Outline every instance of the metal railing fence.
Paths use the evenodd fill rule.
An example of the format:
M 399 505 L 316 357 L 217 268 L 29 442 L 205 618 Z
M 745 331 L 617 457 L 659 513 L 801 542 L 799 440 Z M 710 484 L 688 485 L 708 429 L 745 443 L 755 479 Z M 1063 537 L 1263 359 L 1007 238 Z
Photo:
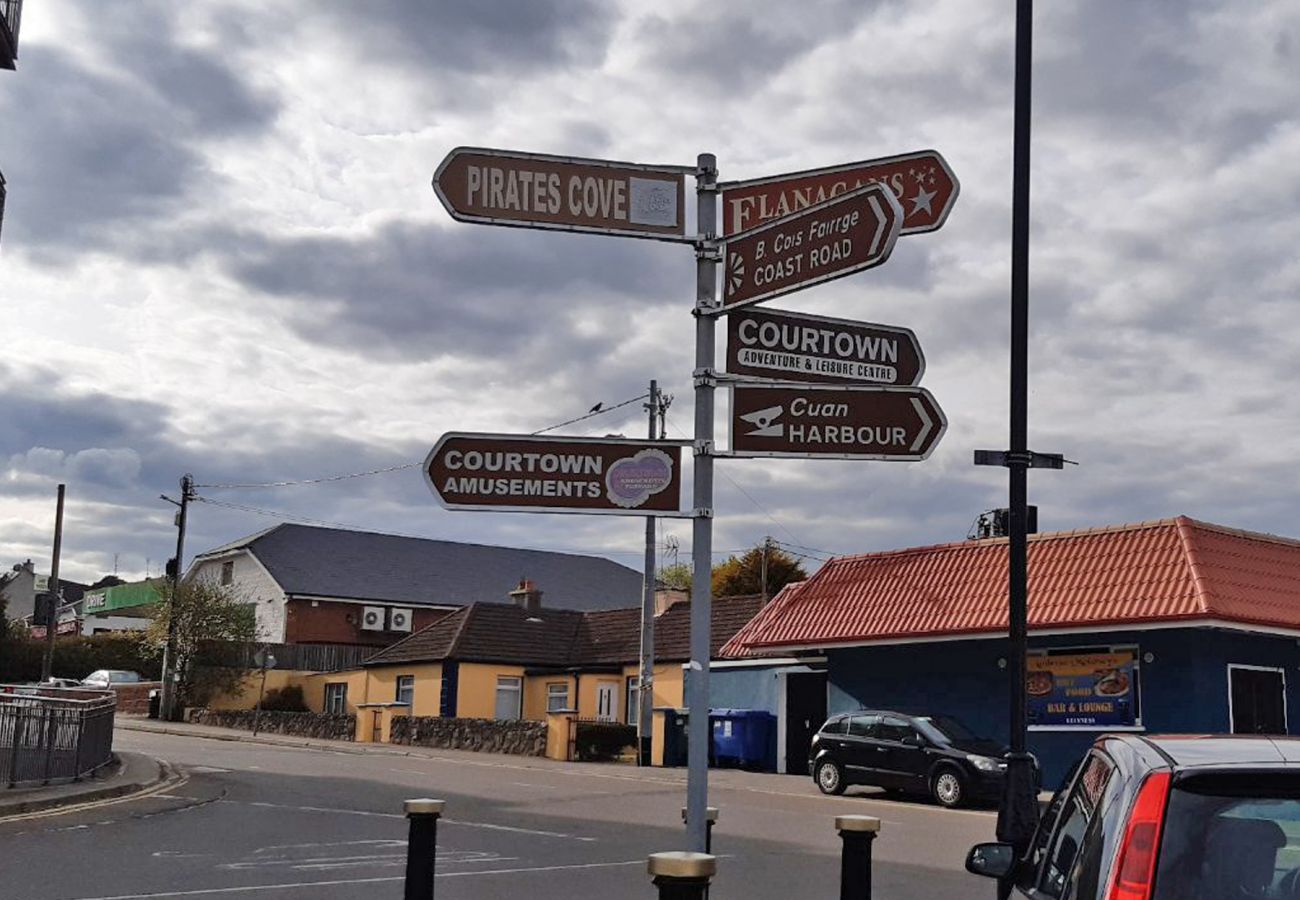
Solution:
M 0 780 L 9 788 L 30 784 L 48 784 L 56 781 L 77 780 L 108 763 L 112 756 L 112 739 L 116 701 L 112 692 L 94 692 L 99 695 L 86 699 L 84 691 L 76 691 L 81 697 L 58 696 L 58 690 L 0 684 Z

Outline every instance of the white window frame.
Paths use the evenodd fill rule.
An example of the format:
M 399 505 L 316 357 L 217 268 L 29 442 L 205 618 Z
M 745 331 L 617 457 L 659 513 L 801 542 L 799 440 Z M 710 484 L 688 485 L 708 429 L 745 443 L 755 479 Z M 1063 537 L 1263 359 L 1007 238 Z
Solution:
M 325 714 L 341 715 L 346 713 L 348 682 L 331 682 L 324 685 L 324 710 Z
M 397 676 L 395 689 L 395 702 L 400 704 L 403 703 L 409 706 L 413 706 L 415 683 L 415 679 L 414 675 L 407 674 Z
M 1289 734 L 1289 711 L 1287 701 L 1287 695 L 1286 672 L 1284 668 L 1233 663 L 1227 663 L 1226 668 L 1226 684 L 1228 703 L 1228 732 L 1233 734 L 1234 722 L 1234 716 L 1232 698 L 1232 670 L 1236 669 L 1279 673 L 1282 678 L 1282 697 L 1284 734 Z
M 494 719 L 501 721 L 516 721 L 522 719 L 522 676 L 508 676 L 498 675 L 496 681 L 496 690 L 494 696 Z M 513 704 L 514 712 L 513 716 L 503 717 L 497 715 L 501 702 L 503 692 L 509 694 L 513 692 L 514 696 Z
M 563 682 L 547 682 L 547 712 L 561 712 L 570 710 L 569 699 L 570 687 L 567 681 Z
M 596 713 L 596 718 L 601 721 L 618 722 L 618 710 L 619 686 L 618 682 L 608 681 L 598 681 L 596 689 L 597 708 Z M 602 696 L 610 696 L 612 708 L 606 713 L 601 713 L 600 704 Z M 608 691 L 602 689 L 611 687 L 613 689 Z
M 234 581 L 234 560 L 228 560 L 221 563 L 221 570 L 220 583 L 224 586 L 232 585 Z
M 626 676 L 625 724 L 632 725 L 638 725 L 639 711 L 641 695 L 639 674 L 631 676 Z

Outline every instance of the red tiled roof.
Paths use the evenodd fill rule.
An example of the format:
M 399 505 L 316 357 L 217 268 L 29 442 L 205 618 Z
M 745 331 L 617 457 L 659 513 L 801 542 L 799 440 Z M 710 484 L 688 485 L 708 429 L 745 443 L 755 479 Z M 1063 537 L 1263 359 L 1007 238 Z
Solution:
M 1300 541 L 1238 530 L 1181 517 L 1124 526 L 1029 536 L 1029 628 L 1036 629 L 1107 626 L 1200 619 L 1300 629 Z M 1008 628 L 1007 540 L 993 538 L 833 559 L 794 591 L 784 591 L 722 649 L 725 657 L 769 649 L 787 649 L 914 638 L 1002 633 Z

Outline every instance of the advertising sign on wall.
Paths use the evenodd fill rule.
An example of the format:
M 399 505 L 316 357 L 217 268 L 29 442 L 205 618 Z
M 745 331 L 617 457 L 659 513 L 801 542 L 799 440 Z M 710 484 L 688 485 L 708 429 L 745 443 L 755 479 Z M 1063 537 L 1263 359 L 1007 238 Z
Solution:
M 1102 652 L 1031 652 L 1027 660 L 1027 712 L 1030 728 L 1099 728 L 1132 727 L 1139 725 L 1137 648 L 1110 648 Z

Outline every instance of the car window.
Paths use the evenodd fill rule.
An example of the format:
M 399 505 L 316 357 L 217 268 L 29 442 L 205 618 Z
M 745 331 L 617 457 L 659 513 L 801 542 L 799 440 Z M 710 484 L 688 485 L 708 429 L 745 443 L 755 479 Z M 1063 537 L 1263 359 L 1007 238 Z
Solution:
M 876 736 L 882 740 L 901 742 L 904 738 L 913 734 L 914 730 L 908 722 L 895 717 L 885 717 L 876 729 Z
M 1178 781 L 1169 796 L 1155 880 L 1155 900 L 1174 900 L 1185 897 L 1300 898 L 1300 774 L 1216 774 Z
M 1067 883 L 1079 859 L 1090 824 L 1114 769 L 1111 763 L 1097 752 L 1088 756 L 1071 789 L 1061 805 L 1053 834 L 1051 835 L 1038 880 L 1038 887 L 1044 896 L 1056 898 L 1062 897 Z
M 842 734 L 845 730 L 846 719 L 842 717 L 828 720 L 821 729 L 822 733 L 831 734 Z
M 872 736 L 873 730 L 880 720 L 880 716 L 876 715 L 856 715 L 849 718 L 848 733 L 851 735 L 866 737 Z

